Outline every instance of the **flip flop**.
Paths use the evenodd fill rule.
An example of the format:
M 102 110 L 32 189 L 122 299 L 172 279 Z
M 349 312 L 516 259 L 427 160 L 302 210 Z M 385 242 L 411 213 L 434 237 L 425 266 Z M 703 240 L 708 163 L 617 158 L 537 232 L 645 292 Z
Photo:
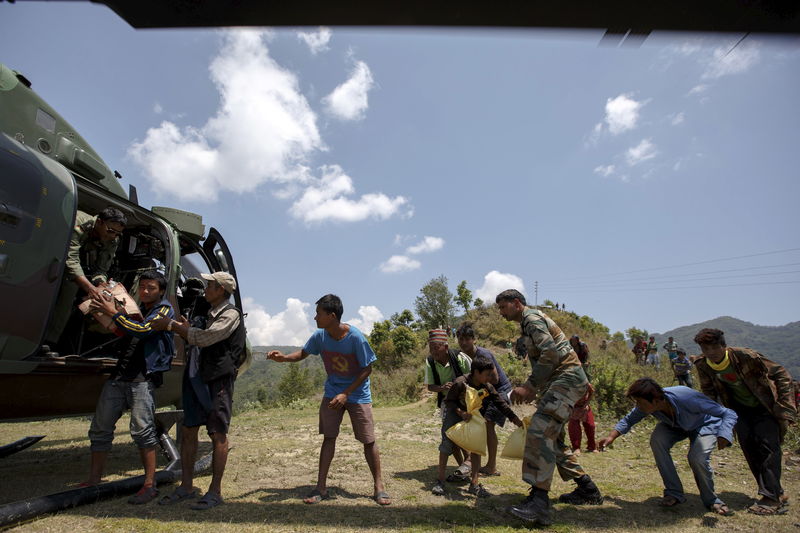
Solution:
M 501 474 L 499 471 L 495 470 L 495 471 L 491 473 L 487 472 L 482 468 L 479 471 L 479 476 L 484 477 L 489 477 L 500 476 Z
M 170 494 L 165 495 L 160 498 L 158 502 L 159 505 L 170 505 L 185 500 L 197 498 L 200 494 L 200 488 L 194 487 L 188 491 L 179 486 Z
M 719 515 L 724 516 L 731 516 L 735 513 L 731 510 L 730 510 L 726 504 L 722 503 L 723 504 L 715 504 L 709 509 Z
M 374 501 L 382 506 L 391 505 L 391 499 L 387 492 L 383 491 L 378 491 L 373 497 Z
M 306 496 L 303 500 L 304 503 L 309 504 L 316 504 L 321 502 L 321 501 L 330 499 L 330 493 L 322 494 L 318 489 L 314 489 L 313 491 Z
M 220 495 L 209 491 L 199 500 L 191 506 L 191 509 L 200 511 L 204 510 L 208 510 L 224 503 L 224 499 Z

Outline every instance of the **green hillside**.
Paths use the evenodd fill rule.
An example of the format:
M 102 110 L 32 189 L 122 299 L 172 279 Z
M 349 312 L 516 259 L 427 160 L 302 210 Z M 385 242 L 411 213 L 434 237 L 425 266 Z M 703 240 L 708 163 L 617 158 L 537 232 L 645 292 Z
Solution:
M 782 326 L 760 326 L 729 316 L 724 316 L 696 324 L 680 327 L 655 336 L 660 345 L 664 343 L 670 335 L 674 337 L 677 343 L 690 354 L 699 352 L 699 348 L 693 341 L 694 336 L 701 328 L 715 328 L 723 331 L 728 345 L 748 347 L 757 350 L 770 359 L 786 367 L 795 378 L 800 378 L 800 321 L 792 322 Z

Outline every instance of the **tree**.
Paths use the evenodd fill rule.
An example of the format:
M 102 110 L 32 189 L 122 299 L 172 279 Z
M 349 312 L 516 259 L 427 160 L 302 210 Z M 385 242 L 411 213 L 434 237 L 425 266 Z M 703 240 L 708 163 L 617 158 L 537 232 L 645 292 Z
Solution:
M 389 320 L 382 321 L 373 323 L 373 328 L 369 336 L 369 342 L 374 352 L 377 351 L 383 342 L 389 339 L 389 335 L 391 328 L 391 324 Z
M 402 326 L 409 327 L 414 321 L 414 316 L 412 312 L 408 309 L 404 309 L 401 313 L 394 313 L 390 318 L 392 324 L 396 327 Z
M 619 331 L 618 331 L 614 333 L 612 337 L 612 341 L 617 342 L 623 342 L 625 341 L 625 337 L 623 333 Z
M 280 403 L 285 406 L 296 400 L 308 397 L 313 392 L 313 380 L 309 373 L 309 369 L 303 365 L 297 363 L 291 364 L 278 383 L 278 398 Z
M 629 340 L 633 342 L 638 338 L 647 339 L 649 338 L 649 332 L 645 329 L 639 329 L 635 327 L 632 327 L 625 330 Z
M 465 279 L 457 286 L 457 293 L 455 300 L 464 310 L 466 313 L 469 309 L 469 307 L 472 302 L 473 298 L 471 291 L 467 288 Z
M 552 301 L 548 299 L 545 299 L 542 304 L 544 307 L 548 307 L 552 308 L 555 307 L 555 303 Z
M 484 305 L 484 303 L 482 299 L 481 298 L 477 298 L 474 300 L 474 304 L 476 308 L 482 308 Z
M 416 346 L 416 338 L 412 330 L 406 326 L 399 326 L 391 331 L 391 339 L 394 345 L 396 352 L 402 357 L 412 353 Z
M 454 319 L 453 313 L 454 311 L 453 296 L 448 287 L 448 280 L 443 274 L 438 277 L 431 280 L 420 289 L 421 296 L 418 296 L 415 300 L 415 308 L 421 322 L 425 325 L 427 329 L 432 329 L 442 327 L 448 327 Z

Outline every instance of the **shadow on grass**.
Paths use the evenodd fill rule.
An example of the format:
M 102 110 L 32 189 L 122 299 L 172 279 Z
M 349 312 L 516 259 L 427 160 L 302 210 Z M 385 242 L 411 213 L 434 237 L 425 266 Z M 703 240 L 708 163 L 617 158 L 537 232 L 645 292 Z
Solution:
M 370 494 L 356 494 L 335 486 L 328 488 L 333 498 L 314 505 L 305 504 L 300 500 L 314 488 L 311 484 L 290 488 L 266 488 L 254 490 L 228 499 L 224 505 L 209 511 L 200 512 L 189 510 L 190 502 L 167 507 L 151 504 L 145 507 L 137 507 L 111 502 L 113 509 L 98 504 L 70 511 L 74 515 L 113 517 L 121 519 L 154 519 L 160 522 L 229 523 L 248 525 L 266 525 L 275 528 L 297 529 L 390 527 L 397 528 L 425 526 L 435 529 L 450 529 L 456 526 L 527 528 L 526 524 L 504 512 L 507 507 L 520 501 L 522 494 L 506 493 L 477 501 L 473 497 L 443 498 L 440 504 L 393 501 L 393 505 L 382 507 L 371 501 Z M 698 519 L 705 527 L 723 527 L 729 518 L 712 515 L 702 505 L 698 496 L 689 494 L 687 502 L 671 508 L 659 507 L 660 497 L 651 497 L 644 501 L 632 501 L 611 497 L 601 506 L 554 505 L 555 527 L 614 531 L 619 529 L 643 528 L 661 528 L 682 523 L 689 519 Z M 748 499 L 740 493 L 725 493 L 720 496 L 738 511 Z

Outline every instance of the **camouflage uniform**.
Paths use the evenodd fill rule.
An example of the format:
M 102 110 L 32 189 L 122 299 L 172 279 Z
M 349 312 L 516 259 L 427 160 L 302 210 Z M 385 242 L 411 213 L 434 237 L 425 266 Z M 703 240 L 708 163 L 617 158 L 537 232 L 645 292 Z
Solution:
M 543 312 L 533 309 L 525 309 L 521 323 L 522 334 L 533 371 L 524 386 L 541 392 L 537 405 L 537 410 L 531 419 L 527 434 L 522 471 L 523 480 L 538 489 L 549 491 L 556 466 L 563 480 L 576 479 L 586 474 L 565 442 L 565 427 L 576 403 L 584 396 L 588 387 L 588 382 L 577 355 L 559 327 Z
M 108 280 L 108 272 L 113 262 L 119 241 L 119 237 L 106 243 L 92 237 L 92 231 L 97 218 L 81 211 L 77 211 L 75 222 L 65 264 L 65 270 L 53 316 L 44 339 L 48 342 L 56 343 L 60 337 L 72 311 L 74 301 L 79 289 L 75 281 L 77 277 L 84 276 L 95 285 Z

